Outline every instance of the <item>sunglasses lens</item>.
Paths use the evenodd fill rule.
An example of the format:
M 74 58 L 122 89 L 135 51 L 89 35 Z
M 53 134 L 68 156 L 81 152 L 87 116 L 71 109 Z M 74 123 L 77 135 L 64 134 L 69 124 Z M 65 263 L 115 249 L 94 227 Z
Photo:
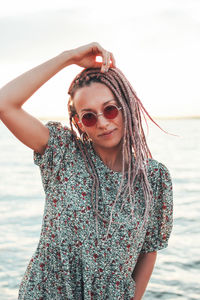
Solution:
M 116 106 L 110 105 L 108 106 L 106 106 L 104 110 L 104 116 L 108 119 L 114 119 L 118 114 L 118 110 Z
M 94 126 L 97 120 L 96 116 L 94 115 L 96 114 L 90 113 L 85 113 L 82 117 L 82 122 L 85 126 L 90 127 L 90 126 Z

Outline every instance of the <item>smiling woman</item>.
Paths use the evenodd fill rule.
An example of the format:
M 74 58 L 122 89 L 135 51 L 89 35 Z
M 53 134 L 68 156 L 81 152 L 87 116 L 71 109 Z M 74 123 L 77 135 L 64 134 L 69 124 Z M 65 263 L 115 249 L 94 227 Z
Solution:
M 147 144 L 142 125 L 141 112 L 148 114 L 128 81 L 123 74 L 116 66 L 113 54 L 107 51 L 96 42 L 64 52 L 41 65 L 23 74 L 3 87 L 0 92 L 0 118 L 19 140 L 34 150 L 34 163 L 39 166 L 46 198 L 41 234 L 37 249 L 30 261 L 22 280 L 19 291 L 19 300 L 49 299 L 121 299 L 138 300 L 142 298 L 154 266 L 157 250 L 167 247 L 172 227 L 172 183 L 168 169 L 162 164 L 153 159 Z M 68 105 L 71 129 L 57 122 L 50 121 L 45 125 L 22 109 L 23 105 L 35 91 L 63 68 L 75 63 L 85 69 L 71 82 L 68 92 L 70 96 Z M 96 55 L 102 55 L 102 62 L 96 62 Z

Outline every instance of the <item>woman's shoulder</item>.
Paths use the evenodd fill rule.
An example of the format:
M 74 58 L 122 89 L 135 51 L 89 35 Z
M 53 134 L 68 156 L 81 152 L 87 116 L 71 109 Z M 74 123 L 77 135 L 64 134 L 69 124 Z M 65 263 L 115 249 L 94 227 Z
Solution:
M 50 139 L 51 137 L 53 138 L 62 144 L 63 141 L 68 141 L 73 140 L 73 138 L 76 139 L 78 138 L 76 134 L 76 132 L 72 131 L 71 128 L 70 129 L 68 125 L 65 124 L 64 126 L 60 121 L 48 121 L 45 125 L 49 130 Z
M 66 132 L 70 134 L 71 133 L 71 129 L 66 125 L 64 125 L 59 121 L 55 121 L 49 120 L 51 121 L 47 121 L 45 124 L 46 127 L 53 131 L 58 133 L 61 132 L 65 131 Z
M 74 155 L 79 154 L 80 150 L 83 148 L 83 144 L 81 140 L 76 131 L 75 131 L 65 124 L 63 125 L 61 122 L 57 121 L 48 121 L 45 125 L 49 130 L 49 138 L 48 145 L 51 146 L 55 149 L 56 148 L 60 150 L 58 151 L 65 153 L 69 152 Z
M 159 162 L 158 160 L 152 159 L 148 159 L 147 163 L 147 167 L 148 175 L 150 178 L 154 178 L 156 180 L 163 178 L 171 178 L 170 175 L 169 169 L 167 167 L 163 162 Z
M 147 163 L 148 169 L 157 171 L 158 168 L 159 170 L 162 169 L 168 170 L 167 166 L 164 164 L 164 163 L 152 158 L 149 158 L 147 161 Z
M 34 151 L 34 163 L 37 165 L 41 166 L 42 168 L 46 168 L 53 165 L 58 167 L 63 159 L 73 159 L 74 157 L 77 153 L 78 147 L 76 141 L 76 139 L 78 139 L 77 135 L 66 125 L 64 125 L 60 122 L 56 121 L 48 121 L 45 125 L 49 130 L 49 136 L 47 145 L 45 151 L 42 156 L 41 154 Z

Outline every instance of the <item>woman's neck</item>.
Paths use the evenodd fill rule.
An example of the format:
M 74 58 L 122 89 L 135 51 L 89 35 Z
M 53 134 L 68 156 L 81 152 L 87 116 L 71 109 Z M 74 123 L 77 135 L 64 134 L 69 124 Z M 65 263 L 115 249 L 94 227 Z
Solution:
M 101 159 L 106 166 L 110 169 L 117 172 L 122 172 L 123 166 L 123 157 L 122 144 L 118 145 L 117 147 L 109 148 L 98 147 L 94 144 L 92 144 L 94 149 L 96 153 Z M 126 172 L 128 167 L 127 158 L 127 153 L 125 153 L 125 170 Z

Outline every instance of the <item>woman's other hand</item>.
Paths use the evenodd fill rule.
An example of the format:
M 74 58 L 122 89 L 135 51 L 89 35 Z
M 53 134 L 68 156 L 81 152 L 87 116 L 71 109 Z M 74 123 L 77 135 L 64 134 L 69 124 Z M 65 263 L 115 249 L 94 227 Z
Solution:
M 99 67 L 101 68 L 101 72 L 105 72 L 107 71 L 109 67 L 114 67 L 116 66 L 115 61 L 115 59 L 112 53 L 106 50 L 99 44 L 95 42 L 70 50 L 72 56 L 71 59 L 72 63 L 76 64 L 81 67 L 86 68 L 94 68 Z M 102 57 L 102 62 L 97 62 L 96 59 L 97 55 Z

